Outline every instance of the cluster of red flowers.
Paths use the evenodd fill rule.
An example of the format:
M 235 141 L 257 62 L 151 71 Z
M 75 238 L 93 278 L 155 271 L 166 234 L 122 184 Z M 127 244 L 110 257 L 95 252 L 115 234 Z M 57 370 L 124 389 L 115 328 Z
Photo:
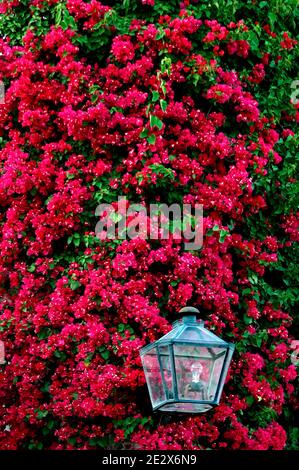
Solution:
M 267 195 L 255 192 L 254 179 L 266 174 L 269 162 L 281 163 L 275 146 L 280 136 L 271 119 L 261 115 L 253 90 L 267 75 L 267 65 L 258 62 L 244 78 L 236 71 L 227 69 L 226 60 L 246 60 L 250 53 L 250 43 L 242 38 L 247 29 L 243 22 L 224 26 L 215 21 L 205 21 L 183 14 L 179 18 L 161 17 L 158 26 L 134 19 L 128 34 L 114 34 L 110 54 L 104 66 L 88 61 L 78 46 L 75 31 L 54 26 L 41 38 L 29 30 L 20 46 L 11 45 L 9 39 L 0 39 L 0 79 L 6 83 L 5 104 L 0 105 L 0 197 L 1 207 L 0 270 L 1 294 L 0 337 L 5 343 L 7 364 L 0 369 L 0 449 L 42 448 L 57 449 L 89 449 L 102 445 L 152 449 L 199 449 L 204 448 L 283 449 L 286 439 L 285 430 L 271 418 L 264 426 L 243 424 L 243 416 L 256 406 L 280 414 L 296 374 L 288 362 L 290 316 L 269 303 L 261 305 L 251 279 L 263 275 L 267 266 L 277 260 L 278 239 L 270 233 L 262 240 L 248 237 L 242 230 L 248 219 L 267 208 Z M 242 345 L 246 337 L 254 338 L 253 353 L 238 349 L 229 374 L 224 402 L 210 415 L 177 420 L 175 424 L 153 424 L 150 409 L 145 408 L 145 381 L 138 353 L 139 348 L 167 332 L 179 309 L 189 302 L 201 308 L 209 327 L 222 336 Z M 153 241 L 137 239 L 123 242 L 101 242 L 95 238 L 95 208 L 99 202 L 115 202 L 121 193 L 134 202 L 172 202 L 164 198 L 177 195 L 186 203 L 204 205 L 204 244 L 200 251 L 186 253 L 178 240 Z M 66 9 L 84 29 L 91 30 L 111 8 L 97 1 L 67 0 Z M 296 218 L 293 213 L 280 222 L 291 244 L 295 239 Z M 280 46 L 289 48 L 296 43 L 285 35 Z M 132 417 L 136 425 L 128 435 L 125 422 Z M 193 50 L 193 39 L 203 44 L 200 55 Z M 3 2 L 2 10 L 16 6 L 18 2 Z M 155 164 L 162 168 L 158 178 L 153 171 Z M 142 0 L 143 5 L 154 6 L 154 0 Z M 223 53 L 214 54 L 215 43 Z

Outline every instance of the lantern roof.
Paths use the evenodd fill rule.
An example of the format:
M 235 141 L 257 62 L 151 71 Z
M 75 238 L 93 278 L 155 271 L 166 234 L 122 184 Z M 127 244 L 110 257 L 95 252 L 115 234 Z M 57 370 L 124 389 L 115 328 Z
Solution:
M 175 321 L 172 326 L 172 330 L 166 334 L 157 341 L 141 349 L 141 355 L 155 346 L 172 343 L 191 344 L 221 348 L 230 348 L 234 349 L 234 345 L 225 341 L 210 331 L 206 329 L 202 320 L 197 320 L 196 316 L 188 315 L 179 320 Z M 199 313 L 198 310 L 190 307 L 186 307 L 179 312 L 182 313 L 190 313 L 195 311 Z

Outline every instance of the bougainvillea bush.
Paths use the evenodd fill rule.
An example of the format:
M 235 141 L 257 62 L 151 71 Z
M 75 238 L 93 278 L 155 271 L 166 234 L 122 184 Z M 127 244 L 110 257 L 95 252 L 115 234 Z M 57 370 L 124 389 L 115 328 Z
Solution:
M 295 79 L 299 79 L 298 17 L 297 1 L 240 1 L 77 0 L 1 0 L 0 78 L 5 88 L 5 101 L 0 106 L 0 265 L 0 339 L 5 345 L 6 363 L 0 366 L 0 449 L 244 449 L 255 450 L 296 448 L 296 353 L 293 342 L 299 338 L 295 314 L 298 297 L 296 246 L 298 239 L 298 186 L 296 180 L 298 101 Z M 167 332 L 178 317 L 178 310 L 188 304 L 198 307 L 208 328 L 237 346 L 219 407 L 210 412 L 190 417 L 154 414 L 151 410 L 138 350 Z M 101 241 L 95 234 L 97 204 L 115 203 L 122 194 L 131 203 L 204 204 L 204 241 L 201 250 L 185 251 L 183 241 L 142 239 Z

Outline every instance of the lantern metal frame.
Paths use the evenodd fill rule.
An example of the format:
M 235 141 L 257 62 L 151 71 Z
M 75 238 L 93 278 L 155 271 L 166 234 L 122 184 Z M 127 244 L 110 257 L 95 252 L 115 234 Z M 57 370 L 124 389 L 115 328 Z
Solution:
M 153 343 L 141 348 L 140 354 L 149 391 L 151 385 L 147 376 L 146 369 L 144 362 L 144 356 L 151 351 L 155 352 L 158 361 L 165 400 L 156 405 L 152 404 L 153 410 L 158 411 L 176 413 L 200 413 L 212 408 L 219 404 L 226 377 L 235 347 L 234 344 L 226 342 L 204 327 L 204 322 L 197 320 L 196 316 L 192 315 L 188 315 L 172 324 L 173 329 L 161 338 Z M 205 348 L 209 351 L 213 360 L 213 368 L 217 359 L 224 357 L 215 393 L 213 399 L 200 399 L 183 398 L 179 397 L 177 373 L 175 359 L 177 357 L 186 357 L 183 355 L 175 355 L 174 350 L 175 345 L 192 347 Z M 161 347 L 168 347 L 171 370 L 172 384 L 172 391 L 170 394 L 165 380 L 163 371 Z M 188 404 L 206 405 L 206 409 L 194 411 L 167 409 L 167 406 L 184 403 Z M 185 338 L 180 341 L 180 338 L 187 328 L 195 329 L 198 335 L 202 334 L 203 338 L 208 336 L 210 340 L 197 340 Z M 180 313 L 200 313 L 195 307 L 186 307 L 180 310 Z M 212 348 L 219 348 L 221 352 L 215 354 Z M 211 359 L 207 357 L 199 356 L 193 356 L 198 359 Z M 212 381 L 212 374 L 209 380 Z

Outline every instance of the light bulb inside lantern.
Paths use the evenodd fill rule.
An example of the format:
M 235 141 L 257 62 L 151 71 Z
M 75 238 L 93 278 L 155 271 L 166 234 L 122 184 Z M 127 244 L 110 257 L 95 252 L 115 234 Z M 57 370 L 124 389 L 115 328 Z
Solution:
M 203 367 L 201 363 L 197 362 L 198 363 L 194 363 L 191 365 L 192 381 L 193 383 L 197 383 L 200 382 L 201 375 L 202 373 Z

